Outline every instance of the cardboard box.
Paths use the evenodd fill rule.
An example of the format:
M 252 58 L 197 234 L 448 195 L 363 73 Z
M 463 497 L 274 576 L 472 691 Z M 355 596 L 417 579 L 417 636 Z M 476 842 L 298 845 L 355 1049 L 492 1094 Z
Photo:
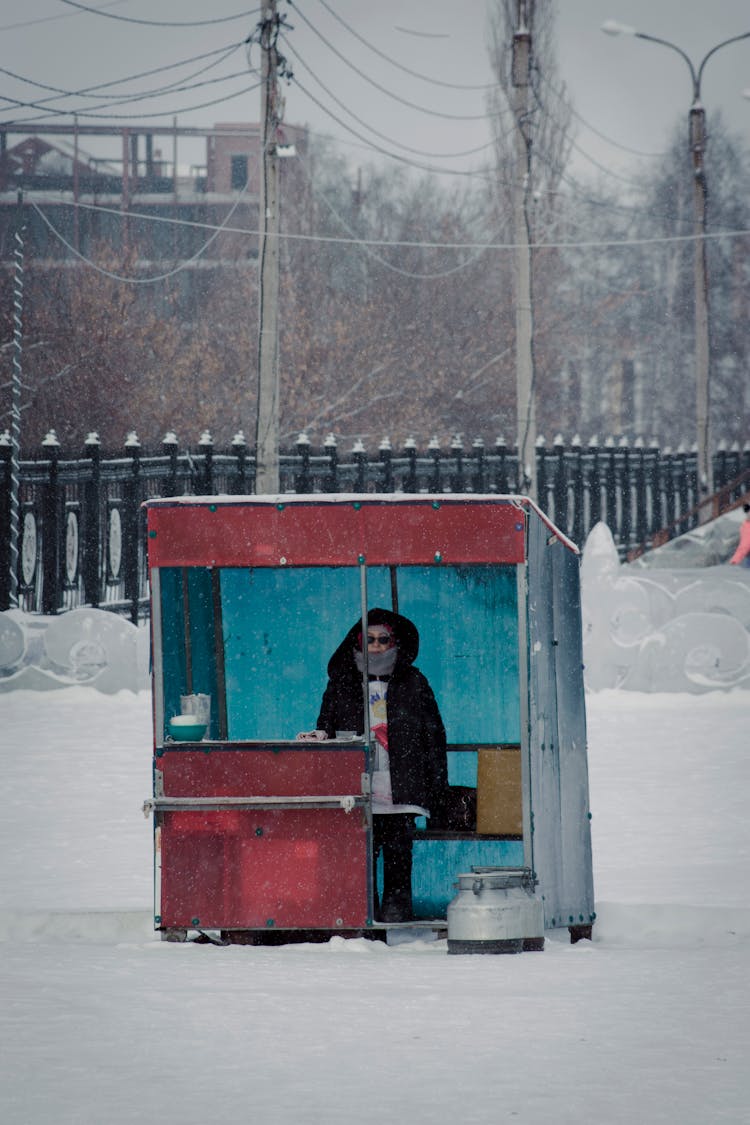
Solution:
M 477 834 L 522 835 L 522 811 L 520 746 L 516 744 L 478 748 L 477 798 Z

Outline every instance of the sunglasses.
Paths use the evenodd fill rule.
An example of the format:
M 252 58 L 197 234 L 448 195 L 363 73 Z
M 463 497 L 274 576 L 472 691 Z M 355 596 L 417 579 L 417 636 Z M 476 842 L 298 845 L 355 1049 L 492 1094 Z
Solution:
M 390 644 L 393 640 L 393 637 L 389 634 L 380 634 L 376 636 L 368 634 L 367 639 L 368 645 L 378 643 L 382 645 Z

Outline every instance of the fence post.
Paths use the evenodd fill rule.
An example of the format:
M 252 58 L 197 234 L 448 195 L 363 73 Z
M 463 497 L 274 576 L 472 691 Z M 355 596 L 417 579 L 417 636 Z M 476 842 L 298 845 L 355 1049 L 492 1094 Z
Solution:
M 627 437 L 623 436 L 620 441 L 621 459 L 621 542 L 626 550 L 632 546 L 633 522 L 632 508 L 633 504 L 633 482 L 631 478 L 631 463 L 629 443 Z
M 450 482 L 451 491 L 455 493 L 462 493 L 465 487 L 463 461 L 463 443 L 459 435 L 454 435 L 451 441 L 451 451 L 452 455 L 455 460 L 455 472 Z
M 713 457 L 714 481 L 715 488 L 717 491 L 726 484 L 728 479 L 727 470 L 727 460 L 726 443 L 723 438 L 719 443 L 718 447 Z
M 671 447 L 667 446 L 661 459 L 661 476 L 664 495 L 664 526 L 672 525 L 676 515 L 675 506 L 673 457 Z
M 537 438 L 534 453 L 536 459 L 537 477 L 537 502 L 542 511 L 547 512 L 549 507 L 546 449 L 546 444 L 544 435 L 540 434 Z M 522 472 L 519 466 L 519 474 Z M 519 475 L 519 484 L 521 479 Z
M 727 455 L 727 483 L 735 479 L 741 473 L 740 462 L 740 450 L 738 441 L 734 441 Z
M 689 508 L 698 507 L 704 495 L 700 490 L 699 481 L 698 448 L 697 443 L 693 443 L 690 453 L 686 454 L 685 461 L 686 487 Z M 697 527 L 710 516 L 701 515 L 701 511 L 696 511 L 691 518 L 690 527 Z
M 437 436 L 433 436 L 428 445 L 428 453 L 432 460 L 432 469 L 428 489 L 430 493 L 440 493 L 442 490 L 440 464 L 441 454 L 439 442 Z
M 404 483 L 404 491 L 407 493 L 417 493 L 417 470 L 416 465 L 417 457 L 416 442 L 413 436 L 409 436 L 404 443 L 404 454 L 408 460 L 408 468 Z
M 200 495 L 208 496 L 215 495 L 213 465 L 213 440 L 209 430 L 204 430 L 200 437 L 198 445 L 199 451 L 203 458 L 203 466 L 200 481 Z
M 11 486 L 12 442 L 10 432 L 6 429 L 0 436 L 0 611 L 10 608 L 12 582 L 11 581 L 12 554 L 11 547 Z
M 554 439 L 553 446 L 555 461 L 553 487 L 554 522 L 559 529 L 568 534 L 567 505 L 567 488 L 564 441 L 561 434 L 557 434 Z
M 178 482 L 178 450 L 179 446 L 177 436 L 173 431 L 168 431 L 164 436 L 162 440 L 162 448 L 165 456 L 169 457 L 169 466 L 163 489 L 163 495 L 166 497 L 172 497 L 177 495 Z
M 391 493 L 394 491 L 394 484 L 392 460 L 392 446 L 389 438 L 385 437 L 381 442 L 379 446 L 379 456 L 382 467 L 383 479 L 383 483 L 382 492 Z
M 324 477 L 322 485 L 322 491 L 328 493 L 334 493 L 338 491 L 338 453 L 336 437 L 333 433 L 329 433 L 324 442 L 324 452 L 328 459 L 328 469 Z
M 136 626 L 138 622 L 139 598 L 140 529 L 141 467 L 140 462 L 141 448 L 137 434 L 133 431 L 128 436 L 125 443 L 126 450 L 131 459 L 130 478 L 125 482 L 123 499 L 124 531 L 123 540 L 124 572 L 123 576 L 125 598 L 130 604 L 130 619 Z
M 680 523 L 673 533 L 678 535 L 689 529 L 690 524 L 685 515 L 690 507 L 689 498 L 687 466 L 687 453 L 684 443 L 680 443 L 675 458 L 675 465 L 677 476 L 676 484 L 679 501 L 679 513 Z
M 616 542 L 618 538 L 617 497 L 616 457 L 614 439 L 610 436 L 605 441 L 606 458 L 605 473 L 605 488 L 606 522 Z
M 495 487 L 497 492 L 502 495 L 508 495 L 510 490 L 509 487 L 507 461 L 507 447 L 504 436 L 500 435 L 496 438 L 495 445 L 495 455 L 497 462 L 495 477 Z
M 42 547 L 42 585 L 41 612 L 46 615 L 55 615 L 60 607 L 60 511 L 59 484 L 59 466 L 60 444 L 53 428 L 45 437 L 42 444 L 49 458 L 48 478 L 41 491 Z
M 478 494 L 482 494 L 486 492 L 486 484 L 484 454 L 484 441 L 480 438 L 473 439 L 472 447 L 474 452 L 475 468 L 472 480 L 472 490 Z
M 583 468 L 582 449 L 580 436 L 576 433 L 572 440 L 571 445 L 573 484 L 573 505 L 572 538 L 576 544 L 581 544 L 584 539 L 584 491 Z
M 297 453 L 300 458 L 300 472 L 295 477 L 295 492 L 299 494 L 308 494 L 312 492 L 312 485 L 310 471 L 310 442 L 308 436 L 305 432 L 301 432 L 298 436 L 296 443 L 296 447 Z
M 101 602 L 101 576 L 103 570 L 101 556 L 102 541 L 101 536 L 101 448 L 98 434 L 92 431 L 87 436 L 84 443 L 85 453 L 91 461 L 91 475 L 84 487 L 83 530 L 83 560 L 82 571 L 84 598 L 85 602 L 96 608 Z
M 367 458 L 366 451 L 361 439 L 357 439 L 353 445 L 352 452 L 356 467 L 355 493 L 365 493 L 367 490 Z
M 646 477 L 645 466 L 645 452 L 643 438 L 639 436 L 634 443 L 637 457 L 634 478 L 636 525 L 635 530 L 635 542 L 639 546 L 645 543 L 648 534 Z
M 648 515 L 645 541 L 658 531 L 663 525 L 661 519 L 662 512 L 660 486 L 660 451 L 653 437 L 645 455 L 645 483 L 648 497 L 650 497 L 650 507 Z
M 589 440 L 589 452 L 592 462 L 589 483 L 589 532 L 595 524 L 601 521 L 601 473 L 599 440 L 597 434 Z
M 236 495 L 245 495 L 247 492 L 246 475 L 247 471 L 247 442 L 243 431 L 239 430 L 234 436 L 231 444 L 232 450 L 236 458 L 236 469 L 231 491 Z

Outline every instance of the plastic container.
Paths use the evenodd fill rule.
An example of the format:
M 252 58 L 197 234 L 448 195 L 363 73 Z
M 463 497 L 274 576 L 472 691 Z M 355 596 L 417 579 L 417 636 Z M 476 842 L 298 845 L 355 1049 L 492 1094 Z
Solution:
M 207 728 L 206 723 L 198 721 L 197 717 L 191 713 L 173 717 L 169 721 L 169 730 L 172 737 L 175 741 L 197 742 L 204 737 Z

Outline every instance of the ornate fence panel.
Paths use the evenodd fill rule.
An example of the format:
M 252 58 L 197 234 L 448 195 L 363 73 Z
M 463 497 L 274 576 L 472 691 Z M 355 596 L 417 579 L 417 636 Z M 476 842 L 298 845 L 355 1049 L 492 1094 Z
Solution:
M 216 452 L 210 434 L 204 432 L 195 449 L 180 449 L 176 436 L 168 433 L 158 454 L 145 454 L 134 434 L 128 436 L 122 456 L 103 458 L 95 435 L 90 435 L 81 458 L 66 459 L 53 431 L 45 438 L 39 458 L 21 461 L 18 595 L 19 607 L 29 612 L 52 614 L 84 604 L 128 613 L 135 622 L 148 604 L 143 500 L 157 496 L 251 494 L 254 490 L 254 458 L 240 432 L 226 452 Z M 558 438 L 551 448 L 541 443 L 537 449 L 538 502 L 559 528 L 581 545 L 594 524 L 603 519 L 609 526 L 623 558 L 688 530 L 699 522 L 696 454 L 623 442 L 567 446 Z M 280 452 L 281 493 L 378 493 L 382 492 L 511 494 L 519 492 L 517 451 L 500 440 L 490 450 L 477 440 L 468 451 L 457 438 L 444 451 L 435 439 L 421 453 L 412 440 L 396 452 L 386 438 L 372 454 L 358 441 L 343 458 L 332 436 L 316 452 L 303 434 L 294 448 Z M 714 478 L 722 499 L 716 515 L 750 490 L 750 442 L 744 448 L 720 449 L 714 456 Z M 10 606 L 10 441 L 0 434 L 0 610 Z

